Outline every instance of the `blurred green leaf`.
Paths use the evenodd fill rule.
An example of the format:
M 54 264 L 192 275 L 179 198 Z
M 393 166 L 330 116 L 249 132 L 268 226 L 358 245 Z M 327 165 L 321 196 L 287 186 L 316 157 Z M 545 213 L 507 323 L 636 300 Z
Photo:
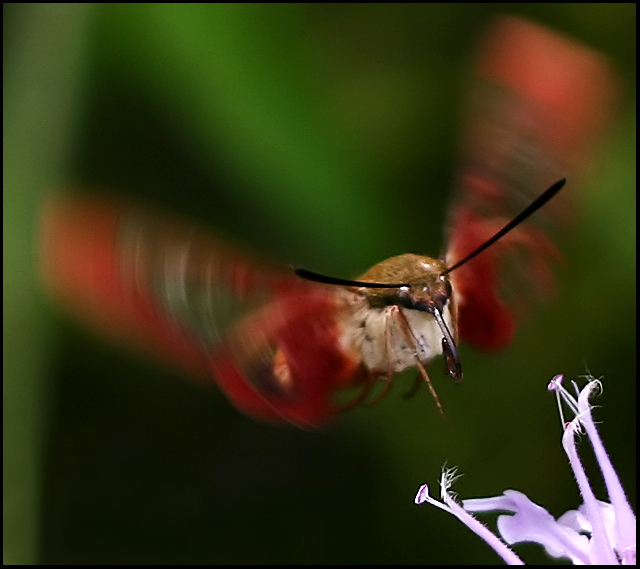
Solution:
M 578 505 L 577 491 L 559 444 L 559 424 L 544 385 L 554 373 L 580 374 L 586 366 L 606 380 L 599 415 L 603 439 L 635 505 L 635 6 L 622 4 L 515 4 L 508 7 L 601 49 L 618 67 L 624 88 L 620 112 L 585 196 L 583 216 L 568 246 L 559 299 L 535 313 L 510 350 L 490 357 L 461 348 L 467 374 L 463 386 L 451 386 L 435 363 L 431 372 L 450 419 L 444 424 L 425 392 L 407 402 L 400 396 L 413 378 L 400 378 L 387 398 L 375 407 L 356 410 L 320 434 L 260 425 L 238 414 L 215 390 L 195 385 L 93 339 L 59 319 L 53 328 L 39 301 L 33 271 L 34 226 L 41 194 L 57 186 L 115 191 L 189 217 L 275 260 L 349 277 L 386 257 L 405 252 L 438 254 L 450 183 L 455 174 L 459 114 L 475 42 L 502 5 L 409 4 L 141 4 L 51 5 L 5 6 L 4 175 L 4 561 L 62 563 L 488 563 L 496 560 L 482 543 L 444 514 L 413 506 L 413 493 L 422 482 L 435 483 L 445 459 L 467 474 L 456 487 L 461 496 L 480 496 L 516 487 L 557 514 Z

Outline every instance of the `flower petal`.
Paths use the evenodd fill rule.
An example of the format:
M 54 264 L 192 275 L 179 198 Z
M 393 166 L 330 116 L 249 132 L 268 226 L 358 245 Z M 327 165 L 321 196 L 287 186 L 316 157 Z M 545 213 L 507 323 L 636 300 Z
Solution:
M 589 542 L 587 537 L 565 525 L 560 524 L 543 508 L 534 503 L 525 495 L 520 492 L 512 490 L 506 490 L 502 496 L 484 499 L 464 500 L 463 507 L 468 511 L 487 511 L 491 509 L 498 509 L 513 512 L 513 515 L 501 515 L 497 521 L 498 529 L 502 537 L 509 545 L 522 542 L 534 542 L 544 546 L 548 554 L 554 557 L 567 557 L 575 563 L 588 563 Z
M 596 380 L 592 380 L 587 384 L 578 397 L 578 407 L 580 420 L 587 434 L 602 473 L 612 507 L 611 512 L 606 515 L 601 511 L 605 528 L 609 542 L 625 563 L 635 563 L 636 553 L 636 519 L 627 499 L 619 479 L 605 449 L 591 414 L 591 407 L 587 399 L 595 389 L 601 389 L 601 384 Z

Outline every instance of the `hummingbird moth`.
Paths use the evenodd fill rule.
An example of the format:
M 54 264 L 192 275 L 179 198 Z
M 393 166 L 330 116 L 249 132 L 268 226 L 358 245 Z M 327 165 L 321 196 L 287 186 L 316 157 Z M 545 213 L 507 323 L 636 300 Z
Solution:
M 570 205 L 561 195 L 543 208 L 559 191 L 567 174 L 573 183 L 603 122 L 611 84 L 606 63 L 592 51 L 539 26 L 514 18 L 503 18 L 490 30 L 476 63 L 472 96 L 464 123 L 462 161 L 449 216 L 445 250 L 439 258 L 404 253 L 381 262 L 354 280 L 328 277 L 302 269 L 271 268 L 260 264 L 198 229 L 130 206 L 88 197 L 61 196 L 49 202 L 43 212 L 41 263 L 47 286 L 75 314 L 91 326 L 171 361 L 193 377 L 213 379 L 240 410 L 262 421 L 287 421 L 306 428 L 321 425 L 339 409 L 334 396 L 344 388 L 361 387 L 356 403 L 366 399 L 379 378 L 385 381 L 384 394 L 396 373 L 415 366 L 438 402 L 425 366 L 442 353 L 448 373 L 457 381 L 463 377 L 457 345 L 462 341 L 484 350 L 495 350 L 510 344 L 515 328 L 515 314 L 524 301 L 519 288 L 509 304 L 503 296 L 513 282 L 539 291 L 548 291 L 553 284 L 552 263 L 560 256 L 551 237 Z

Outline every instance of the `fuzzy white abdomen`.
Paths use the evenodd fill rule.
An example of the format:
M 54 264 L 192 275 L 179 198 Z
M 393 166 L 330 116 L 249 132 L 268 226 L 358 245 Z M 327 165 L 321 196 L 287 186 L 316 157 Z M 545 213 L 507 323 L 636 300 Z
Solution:
M 442 333 L 433 316 L 427 312 L 404 308 L 393 305 L 378 309 L 367 306 L 359 310 L 348 326 L 343 341 L 354 351 L 361 354 L 362 362 L 369 370 L 382 375 L 399 372 L 416 365 L 416 353 L 421 362 L 426 363 L 436 356 L 442 353 Z M 447 305 L 442 314 L 449 329 L 453 331 L 451 314 Z M 408 338 L 402 324 L 402 318 L 396 311 L 402 311 L 410 328 L 411 338 Z

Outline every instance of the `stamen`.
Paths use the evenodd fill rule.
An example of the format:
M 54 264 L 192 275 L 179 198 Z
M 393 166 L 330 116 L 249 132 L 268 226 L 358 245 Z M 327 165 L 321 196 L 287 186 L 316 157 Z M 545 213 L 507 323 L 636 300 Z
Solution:
M 554 376 L 548 385 L 548 391 L 555 391 L 557 400 L 560 417 L 564 429 L 567 425 L 562 408 L 561 401 L 565 403 L 574 416 L 578 416 L 580 413 L 578 407 L 578 400 L 561 384 L 564 378 L 565 377 L 561 374 Z

